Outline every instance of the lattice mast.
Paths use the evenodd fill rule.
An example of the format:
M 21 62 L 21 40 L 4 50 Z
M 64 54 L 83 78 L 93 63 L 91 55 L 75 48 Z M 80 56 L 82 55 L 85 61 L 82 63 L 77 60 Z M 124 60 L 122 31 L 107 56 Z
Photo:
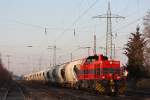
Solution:
M 93 48 L 93 52 L 95 56 L 96 54 L 96 37 L 95 32 L 93 38 L 94 36 L 93 40 L 94 38 Z
M 112 45 L 112 35 L 113 37 L 112 32 L 112 20 L 111 22 L 112 18 L 126 18 L 118 15 L 112 15 L 110 5 L 110 0 L 108 2 L 108 9 L 106 14 L 100 15 L 93 17 L 94 18 L 106 18 L 107 20 L 107 24 L 106 37 L 106 49 L 105 47 L 106 51 L 106 56 L 110 57 L 111 59 L 113 54 Z

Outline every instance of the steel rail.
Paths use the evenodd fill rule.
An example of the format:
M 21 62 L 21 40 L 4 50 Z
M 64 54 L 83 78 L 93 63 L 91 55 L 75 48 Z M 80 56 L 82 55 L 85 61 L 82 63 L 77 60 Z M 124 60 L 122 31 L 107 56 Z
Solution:
M 9 87 L 4 95 L 4 98 L 1 100 L 6 100 L 10 90 L 10 87 Z
M 16 84 L 18 83 L 15 83 L 15 88 L 17 88 L 18 92 L 22 95 L 23 99 L 26 100 L 26 98 L 24 94 L 22 89 L 20 88 L 21 87 Z M 11 90 L 12 86 L 10 86 L 7 90 L 5 94 L 4 93 L 4 98 L 1 100 L 7 100 L 9 94 Z M 12 92 L 13 92 L 13 91 L 12 90 Z

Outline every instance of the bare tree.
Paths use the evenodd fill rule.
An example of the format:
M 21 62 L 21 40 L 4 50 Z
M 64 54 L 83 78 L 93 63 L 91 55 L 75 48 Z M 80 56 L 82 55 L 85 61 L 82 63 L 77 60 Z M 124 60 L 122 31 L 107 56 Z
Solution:
M 144 32 L 147 39 L 149 39 L 150 39 L 150 9 L 144 17 L 143 20 L 144 24 L 143 22 L 144 26 Z M 150 41 L 150 40 L 149 40 L 149 41 Z
M 5 69 L 2 63 L 1 57 L 0 59 L 0 84 L 6 82 L 7 81 L 11 81 L 11 75 L 7 69 Z
M 144 57 L 145 61 L 144 63 L 146 67 L 148 72 L 150 72 L 150 10 L 149 10 L 146 15 L 145 15 L 143 19 L 144 31 L 143 30 L 144 34 L 144 35 L 146 42 L 144 53 Z

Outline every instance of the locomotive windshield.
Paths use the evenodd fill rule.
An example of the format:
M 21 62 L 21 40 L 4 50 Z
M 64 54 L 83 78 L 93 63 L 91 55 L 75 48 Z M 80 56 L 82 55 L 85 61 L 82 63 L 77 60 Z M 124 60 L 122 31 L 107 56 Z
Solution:
M 86 61 L 87 63 L 91 63 L 97 61 L 98 60 L 98 56 L 96 55 L 92 56 L 89 56 Z

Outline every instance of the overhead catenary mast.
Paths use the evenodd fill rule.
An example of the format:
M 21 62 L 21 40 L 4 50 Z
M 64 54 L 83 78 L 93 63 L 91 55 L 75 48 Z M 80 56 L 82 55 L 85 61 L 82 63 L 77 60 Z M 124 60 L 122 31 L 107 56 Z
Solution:
M 107 20 L 107 25 L 106 38 L 106 56 L 110 57 L 111 59 L 113 54 L 112 49 L 112 35 L 113 37 L 112 32 L 112 23 L 111 19 L 114 18 L 126 18 L 118 15 L 115 15 L 111 14 L 110 1 L 110 0 L 108 2 L 108 9 L 106 14 L 102 15 L 95 16 L 92 18 L 106 18 Z
M 56 45 L 52 46 L 48 46 L 48 49 L 53 49 L 53 66 L 56 66 L 57 62 L 56 64 L 56 48 L 57 50 Z
M 96 36 L 94 32 L 94 42 L 93 47 L 94 45 L 93 50 L 94 55 L 96 55 Z
M 7 61 L 8 65 L 8 71 L 10 68 L 10 55 L 6 55 L 8 62 Z
M 89 57 L 90 55 L 90 49 L 93 47 L 87 46 L 85 47 L 79 47 L 79 49 L 87 49 L 87 53 Z

